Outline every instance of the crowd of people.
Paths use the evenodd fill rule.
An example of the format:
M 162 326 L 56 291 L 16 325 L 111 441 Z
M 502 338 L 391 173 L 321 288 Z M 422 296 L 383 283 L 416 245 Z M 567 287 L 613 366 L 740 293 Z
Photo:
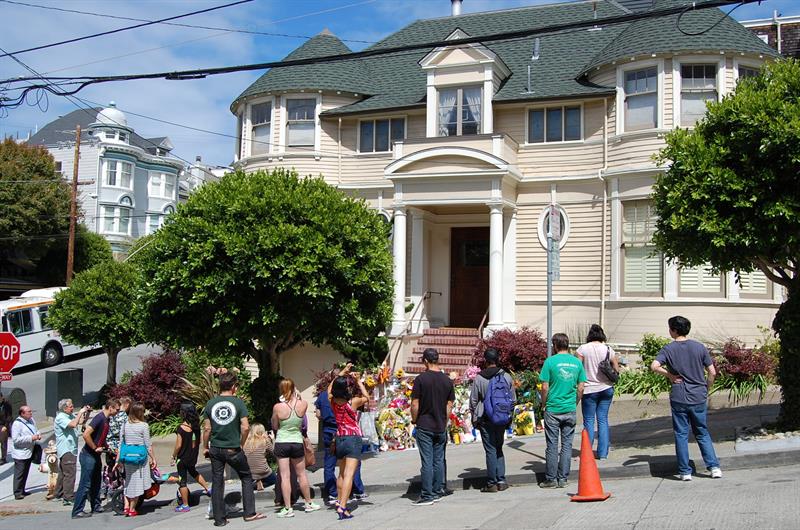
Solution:
M 248 407 L 238 394 L 238 375 L 224 370 L 219 375 L 219 394 L 208 401 L 203 410 L 203 424 L 193 403 L 182 404 L 172 457 L 178 475 L 164 480 L 178 482 L 176 513 L 190 511 L 188 480 L 192 477 L 210 497 L 215 527 L 228 524 L 225 500 L 225 467 L 230 466 L 240 479 L 244 521 L 258 521 L 266 516 L 256 511 L 255 492 L 274 485 L 279 518 L 295 517 L 294 504 L 302 496 L 304 512 L 314 512 L 322 508 L 312 500 L 306 467 L 314 458 L 307 432 L 309 405 L 288 377 L 279 383 L 280 401 L 274 405 L 270 423 L 271 433 L 261 423 L 250 424 Z M 124 475 L 124 515 L 134 518 L 146 492 L 159 477 L 144 405 L 127 398 L 110 398 L 95 415 L 87 405 L 76 412 L 72 399 L 61 399 L 54 425 L 58 478 L 55 490 L 46 497 L 72 506 L 71 518 L 85 518 L 104 511 L 102 500 L 109 494 L 103 472 Z M 555 333 L 551 340 L 554 354 L 546 359 L 539 375 L 546 439 L 544 488 L 565 488 L 568 482 L 579 403 L 590 444 L 597 442 L 596 459 L 607 459 L 610 448 L 609 414 L 620 364 L 601 327 L 592 324 L 585 343 L 570 354 L 567 334 Z M 352 518 L 350 500 L 367 497 L 361 477 L 362 434 L 358 414 L 371 400 L 360 376 L 349 363 L 343 370 L 327 372 L 318 387 L 315 409 L 320 422 L 324 453 L 324 494 L 340 519 Z M 688 433 L 693 432 L 712 479 L 722 476 L 706 422 L 707 396 L 717 372 L 706 347 L 688 337 L 692 323 L 678 315 L 668 321 L 672 341 L 660 351 L 649 368 L 671 381 L 670 403 L 680 480 L 692 480 L 688 451 Z M 440 369 L 438 350 L 429 347 L 421 354 L 426 370 L 415 378 L 411 395 L 411 418 L 420 459 L 421 493 L 414 506 L 430 506 L 454 492 L 447 488 L 447 425 L 455 399 L 454 381 Z M 484 351 L 482 367 L 472 385 L 469 403 L 473 424 L 478 428 L 485 453 L 487 481 L 481 492 L 496 493 L 508 489 L 503 450 L 506 430 L 512 420 L 516 398 L 512 376 L 499 366 L 500 352 L 490 347 Z M 10 407 L 0 394 L 0 444 L 6 459 L 6 439 L 12 440 L 10 455 L 14 461 L 14 498 L 23 500 L 29 468 L 41 460 L 41 436 L 29 406 L 21 406 L 17 418 L 11 419 Z M 211 486 L 196 468 L 201 451 L 211 464 Z M 269 467 L 270 456 L 277 460 L 277 473 Z M 80 464 L 80 479 L 76 490 L 76 463 Z M 79 436 L 84 444 L 79 453 Z

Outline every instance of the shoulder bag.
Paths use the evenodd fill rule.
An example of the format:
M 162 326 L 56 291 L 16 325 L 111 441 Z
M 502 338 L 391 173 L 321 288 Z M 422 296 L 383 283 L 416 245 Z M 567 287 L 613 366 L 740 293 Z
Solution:
M 137 465 L 141 465 L 145 463 L 147 459 L 147 449 L 144 445 L 134 444 L 127 444 L 125 440 L 125 432 L 127 425 L 126 423 L 122 428 L 122 442 L 120 446 L 117 460 L 124 464 Z
M 610 350 L 608 346 L 606 346 L 607 351 L 605 359 L 601 361 L 598 366 L 599 371 L 604 374 L 607 379 L 613 384 L 617 382 L 619 378 L 619 374 L 614 368 L 610 361 Z

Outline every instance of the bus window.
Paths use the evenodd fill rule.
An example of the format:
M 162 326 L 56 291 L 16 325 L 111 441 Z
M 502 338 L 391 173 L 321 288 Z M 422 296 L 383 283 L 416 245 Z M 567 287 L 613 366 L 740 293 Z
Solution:
M 23 309 L 25 310 L 9 311 L 6 316 L 10 330 L 15 336 L 18 336 L 30 333 L 34 330 L 33 329 L 30 309 Z
M 3 316 L 1 321 L 0 324 L 2 326 L 1 329 L 2 332 L 6 332 L 8 331 L 8 327 L 6 318 L 7 317 Z
M 41 328 L 43 330 L 48 330 L 52 329 L 47 320 L 48 316 L 49 308 L 50 306 L 46 305 L 42 306 L 38 309 Z

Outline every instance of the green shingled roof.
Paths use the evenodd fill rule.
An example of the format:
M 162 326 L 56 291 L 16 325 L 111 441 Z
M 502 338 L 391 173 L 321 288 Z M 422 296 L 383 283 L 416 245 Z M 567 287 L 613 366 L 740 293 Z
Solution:
M 675 16 L 608 26 L 596 32 L 584 29 L 542 36 L 539 61 L 530 62 L 534 37 L 507 41 L 488 41 L 484 44 L 499 56 L 512 73 L 494 96 L 494 100 L 507 102 L 610 94 L 615 88 L 588 84 L 583 74 L 592 68 L 622 58 L 646 54 L 679 51 L 712 51 L 729 50 L 775 55 L 774 51 L 736 22 L 728 19 L 701 36 L 691 37 L 682 34 L 675 26 Z M 271 69 L 239 96 L 232 107 L 243 97 L 277 91 L 306 90 L 338 90 L 360 94 L 368 97 L 353 104 L 325 111 L 323 115 L 329 116 L 423 106 L 426 94 L 426 75 L 418 63 L 431 50 L 419 50 L 349 61 Z M 444 40 L 457 29 L 476 37 L 504 32 L 535 29 L 553 25 L 591 20 L 593 16 L 593 1 L 563 3 L 416 21 L 368 48 L 378 49 Z M 350 49 L 333 35 L 323 33 L 311 39 L 286 58 L 293 59 L 348 53 Z M 687 33 L 706 29 L 719 19 L 722 13 L 714 8 L 685 15 L 680 26 Z M 631 13 L 615 1 L 597 2 L 597 18 L 611 17 Z M 676 0 L 655 0 L 654 8 L 675 5 Z M 527 66 L 532 65 L 531 94 L 528 90 Z

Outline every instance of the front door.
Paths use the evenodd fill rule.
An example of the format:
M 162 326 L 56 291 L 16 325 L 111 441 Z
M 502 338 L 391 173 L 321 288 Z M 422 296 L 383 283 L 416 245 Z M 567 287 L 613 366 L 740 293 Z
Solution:
M 488 309 L 489 299 L 489 227 L 471 227 L 469 228 L 451 228 L 451 268 L 450 291 L 450 326 L 475 328 L 479 326 L 484 315 Z

